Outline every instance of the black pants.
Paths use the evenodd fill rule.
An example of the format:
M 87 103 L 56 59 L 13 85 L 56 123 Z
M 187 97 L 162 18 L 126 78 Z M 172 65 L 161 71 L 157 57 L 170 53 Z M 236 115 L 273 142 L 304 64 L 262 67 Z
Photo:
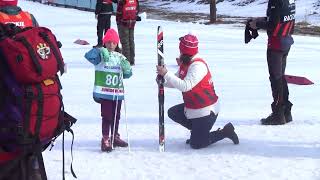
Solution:
M 168 114 L 169 118 L 185 127 L 186 128 L 191 131 L 190 142 L 191 147 L 197 149 L 205 147 L 211 144 L 210 133 L 210 131 L 217 118 L 218 115 L 216 115 L 212 112 L 210 115 L 199 118 L 191 119 L 187 119 L 184 113 L 184 104 L 179 104 L 177 105 L 172 107 L 168 110 Z
M 98 45 L 103 45 L 102 40 L 103 36 L 110 27 L 111 25 L 111 14 L 100 14 L 98 15 L 97 30 L 97 35 L 98 39 L 97 41 Z
M 5 164 L 1 164 L 0 167 L 0 179 L 3 180 L 40 180 L 41 178 L 40 171 L 36 171 L 34 165 L 34 160 L 35 156 L 30 155 L 26 155 L 26 156 L 19 159 L 15 159 L 11 160 Z M 1 152 L 1 147 L 0 149 L 0 154 Z
M 289 49 L 285 51 L 277 51 L 268 49 L 267 52 L 267 60 L 269 73 L 269 77 L 271 85 L 273 100 L 273 104 L 284 104 L 288 102 L 289 94 L 288 86 L 287 82 L 285 78 L 285 72 L 287 60 L 288 52 L 289 54 L 290 49 Z

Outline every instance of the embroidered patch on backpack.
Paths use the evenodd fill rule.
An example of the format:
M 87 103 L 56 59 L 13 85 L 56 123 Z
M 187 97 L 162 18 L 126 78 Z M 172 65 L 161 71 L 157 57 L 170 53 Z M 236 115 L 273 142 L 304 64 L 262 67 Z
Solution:
M 48 59 L 51 51 L 50 52 L 50 47 L 49 47 L 44 43 L 39 43 L 37 46 L 37 52 L 42 59 L 44 60 Z

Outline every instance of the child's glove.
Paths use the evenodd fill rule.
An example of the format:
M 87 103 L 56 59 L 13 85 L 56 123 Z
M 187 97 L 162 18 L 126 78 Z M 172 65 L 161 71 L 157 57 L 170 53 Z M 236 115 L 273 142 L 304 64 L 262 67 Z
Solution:
M 106 49 L 108 48 L 101 48 L 101 56 L 103 57 L 101 57 L 105 62 L 109 61 L 110 56 L 110 52 Z

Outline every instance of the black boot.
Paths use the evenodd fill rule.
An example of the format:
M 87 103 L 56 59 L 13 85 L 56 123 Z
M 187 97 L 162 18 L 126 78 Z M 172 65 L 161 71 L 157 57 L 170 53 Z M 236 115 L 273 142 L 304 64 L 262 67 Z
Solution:
M 239 140 L 237 135 L 234 130 L 234 126 L 230 123 L 229 123 L 225 125 L 223 129 L 219 129 L 210 133 L 211 143 L 214 143 L 221 140 L 225 138 L 228 138 L 233 141 L 234 144 L 239 144 Z
M 239 144 L 239 140 L 237 135 L 234 130 L 234 126 L 230 123 L 226 124 L 222 130 L 223 135 L 233 141 L 234 144 Z
M 271 108 L 272 106 L 272 113 L 266 118 L 261 119 L 261 124 L 264 125 L 282 125 L 286 123 L 286 120 L 284 114 L 284 106 L 282 105 L 275 105 L 275 103 L 272 103 Z
M 286 123 L 288 123 L 292 121 L 292 117 L 291 110 L 293 104 L 289 101 L 285 104 L 284 112 L 284 116 L 285 116 Z

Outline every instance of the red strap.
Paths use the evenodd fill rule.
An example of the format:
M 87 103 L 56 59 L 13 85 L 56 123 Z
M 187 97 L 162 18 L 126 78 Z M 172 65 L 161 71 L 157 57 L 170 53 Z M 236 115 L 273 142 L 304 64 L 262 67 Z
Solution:
M 278 33 L 281 26 L 281 23 L 278 23 L 273 33 L 273 36 L 277 36 Z
M 291 24 L 291 22 L 287 23 L 286 23 L 282 33 L 282 36 L 286 36 L 288 32 L 288 30 Z
M 20 152 L 16 151 L 17 152 L 0 152 L 0 164 L 4 163 L 15 158 L 16 157 L 17 157 Z
M 289 34 L 291 32 L 294 24 L 295 23 L 291 21 L 290 24 L 290 26 L 288 32 Z

